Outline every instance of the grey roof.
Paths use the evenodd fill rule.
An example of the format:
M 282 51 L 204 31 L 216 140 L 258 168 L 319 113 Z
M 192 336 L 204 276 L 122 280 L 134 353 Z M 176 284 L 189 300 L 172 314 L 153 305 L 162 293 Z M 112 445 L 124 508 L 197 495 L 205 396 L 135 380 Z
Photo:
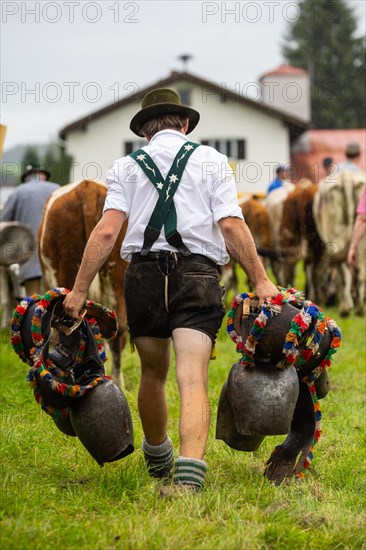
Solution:
M 167 87 L 179 81 L 185 81 L 205 88 L 206 91 L 210 91 L 219 95 L 224 99 L 230 99 L 240 104 L 245 105 L 279 119 L 288 125 L 290 129 L 291 141 L 311 126 L 310 124 L 289 114 L 274 108 L 261 102 L 257 102 L 212 82 L 203 79 L 186 72 L 182 72 L 172 71 L 169 77 L 161 80 L 125 98 L 113 103 L 82 118 L 62 128 L 59 133 L 60 138 L 64 140 L 67 138 L 67 134 L 74 130 L 83 129 L 88 123 L 124 106 L 125 105 L 141 101 L 144 96 L 150 91 L 156 88 Z

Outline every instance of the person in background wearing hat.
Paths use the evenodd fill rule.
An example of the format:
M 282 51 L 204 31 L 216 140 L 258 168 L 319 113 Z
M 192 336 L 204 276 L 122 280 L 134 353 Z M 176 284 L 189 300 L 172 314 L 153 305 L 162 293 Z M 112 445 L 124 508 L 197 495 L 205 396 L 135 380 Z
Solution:
M 39 167 L 27 166 L 25 173 L 21 177 L 22 185 L 18 186 L 8 199 L 1 214 L 0 221 L 15 221 L 27 224 L 31 227 L 36 243 L 38 230 L 41 221 L 44 205 L 47 199 L 51 193 L 60 187 L 58 184 L 48 181 L 50 176 L 49 172 Z M 37 249 L 36 249 L 33 256 L 27 262 L 20 266 L 19 279 L 19 284 L 24 285 L 27 296 L 42 292 L 42 272 Z
M 358 172 L 362 169 L 356 164 L 360 157 L 361 153 L 360 147 L 357 142 L 351 142 L 347 144 L 345 151 L 346 160 L 340 163 L 338 167 L 340 171 L 345 170 L 354 171 Z
M 210 147 L 189 142 L 186 136 L 196 127 L 200 117 L 198 112 L 182 104 L 177 93 L 169 89 L 155 89 L 144 97 L 141 109 L 133 118 L 129 127 L 135 134 L 148 140 L 148 145 L 130 155 L 117 160 L 107 176 L 108 189 L 103 216 L 91 235 L 72 292 L 65 297 L 64 310 L 72 317 L 77 318 L 83 307 L 89 286 L 110 252 L 125 220 L 129 221 L 121 252 L 122 257 L 131 263 L 126 273 L 125 296 L 130 334 L 137 348 L 141 363 L 141 380 L 138 398 L 139 410 L 145 437 L 142 446 L 148 470 L 152 477 L 168 479 L 174 464 L 172 442 L 167 433 L 168 409 L 165 392 L 165 384 L 170 364 L 171 340 L 175 351 L 177 381 L 180 394 L 180 456 L 175 462 L 172 489 L 199 491 L 204 485 L 207 466 L 203 459 L 209 430 L 208 367 L 217 333 L 225 313 L 222 301 L 223 291 L 220 285 L 219 266 L 229 262 L 228 251 L 232 254 L 253 282 L 261 303 L 279 291 L 268 278 L 256 253 L 254 242 L 237 202 L 236 185 L 226 157 Z M 88 245 L 100 248 L 100 256 L 95 262 L 88 259 Z
M 283 182 L 287 179 L 288 175 L 287 171 L 285 166 L 281 165 L 277 167 L 276 172 L 276 178 L 269 185 L 267 190 L 267 194 L 283 186 Z

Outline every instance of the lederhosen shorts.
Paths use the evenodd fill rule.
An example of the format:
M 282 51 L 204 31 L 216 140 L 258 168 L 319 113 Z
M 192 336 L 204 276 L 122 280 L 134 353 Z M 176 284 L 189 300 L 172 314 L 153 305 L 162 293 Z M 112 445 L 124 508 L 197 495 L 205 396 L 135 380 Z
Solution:
M 138 253 L 132 255 L 131 262 L 126 272 L 125 283 L 125 295 L 128 325 L 132 339 L 144 336 L 162 338 L 169 338 L 172 334 L 173 330 L 179 328 L 188 328 L 200 331 L 209 336 L 214 343 L 225 313 L 223 302 L 224 289 L 220 284 L 220 274 L 219 267 L 211 260 L 203 255 L 195 254 L 188 256 L 179 253 L 159 252 L 151 252 L 146 256 L 142 256 Z

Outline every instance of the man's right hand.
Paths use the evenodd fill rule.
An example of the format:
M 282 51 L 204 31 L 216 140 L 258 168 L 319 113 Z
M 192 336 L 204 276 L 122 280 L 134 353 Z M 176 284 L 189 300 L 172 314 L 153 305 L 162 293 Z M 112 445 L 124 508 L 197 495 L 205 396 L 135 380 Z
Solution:
M 63 307 L 66 314 L 75 319 L 82 317 L 85 312 L 85 308 L 86 294 L 82 293 L 73 290 L 67 294 L 63 302 Z

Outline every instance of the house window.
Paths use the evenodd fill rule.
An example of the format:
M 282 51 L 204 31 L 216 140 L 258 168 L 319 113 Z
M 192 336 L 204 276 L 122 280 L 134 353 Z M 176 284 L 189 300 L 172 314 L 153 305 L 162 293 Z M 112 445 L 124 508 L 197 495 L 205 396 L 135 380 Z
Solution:
M 124 142 L 124 155 L 127 155 L 138 149 L 148 144 L 146 140 L 137 140 L 135 141 L 128 141 Z
M 178 92 L 179 95 L 181 100 L 181 103 L 184 105 L 190 106 L 191 104 L 191 90 L 187 89 L 179 89 Z
M 241 160 L 246 158 L 246 140 L 240 139 L 211 139 L 209 140 L 205 139 L 200 141 L 203 145 L 207 145 L 212 147 L 229 158 L 234 159 Z
M 238 147 L 237 154 L 237 158 L 240 159 L 245 159 L 245 140 L 237 140 L 237 149 Z
M 231 153 L 232 149 L 231 145 L 232 145 L 230 140 L 227 140 L 226 143 L 226 155 L 227 157 L 231 157 Z
M 133 142 L 125 142 L 125 155 L 127 155 L 133 152 Z

